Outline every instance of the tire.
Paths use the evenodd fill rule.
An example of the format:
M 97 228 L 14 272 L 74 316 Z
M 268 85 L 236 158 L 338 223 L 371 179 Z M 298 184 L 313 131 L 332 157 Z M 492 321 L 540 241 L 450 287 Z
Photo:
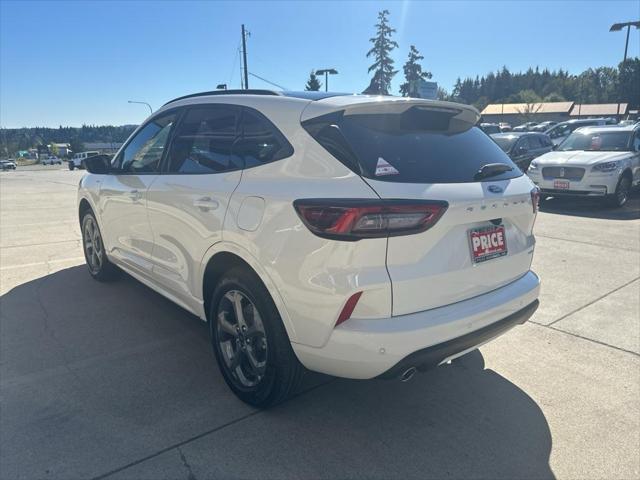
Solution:
M 99 281 L 110 281 L 116 279 L 119 273 L 118 268 L 109 261 L 107 257 L 98 224 L 93 212 L 87 212 L 83 217 L 81 224 L 83 250 L 86 262 L 89 272 L 93 278 Z
M 616 188 L 615 193 L 607 196 L 606 201 L 608 205 L 615 208 L 619 208 L 625 205 L 628 200 L 630 194 L 631 188 L 631 180 L 628 175 L 623 174 L 618 181 Z
M 68 165 L 69 170 L 71 171 L 75 170 L 73 169 L 75 168 L 73 163 L 71 162 L 69 162 Z
M 291 396 L 298 389 L 304 373 L 304 368 L 297 359 L 277 309 L 268 291 L 256 274 L 247 268 L 235 267 L 225 274 L 213 293 L 208 316 L 211 343 L 220 370 L 226 383 L 238 398 L 254 407 L 265 408 L 281 403 Z M 242 312 L 241 318 L 236 314 Z

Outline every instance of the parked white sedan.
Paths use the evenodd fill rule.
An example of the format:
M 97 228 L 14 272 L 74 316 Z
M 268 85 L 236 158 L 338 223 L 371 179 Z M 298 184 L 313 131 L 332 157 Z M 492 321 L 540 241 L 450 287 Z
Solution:
M 552 152 L 543 155 L 532 162 L 527 172 L 534 183 L 540 187 L 542 200 L 547 196 L 600 196 L 613 206 L 623 206 L 627 201 L 631 188 L 640 184 L 640 126 L 611 127 L 598 127 L 583 127 L 574 132 Z

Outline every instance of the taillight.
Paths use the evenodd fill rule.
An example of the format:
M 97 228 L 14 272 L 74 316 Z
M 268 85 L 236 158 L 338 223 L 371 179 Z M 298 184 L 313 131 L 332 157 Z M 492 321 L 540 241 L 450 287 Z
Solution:
M 448 206 L 447 202 L 437 201 L 334 199 L 303 199 L 294 201 L 294 206 L 300 218 L 310 231 L 321 237 L 339 240 L 355 241 L 364 238 L 378 238 L 390 236 L 408 235 L 423 232 L 433 226 L 445 212 Z
M 539 205 L 540 197 L 540 191 L 539 187 L 535 187 L 530 191 L 533 210 L 533 213 L 537 213 Z

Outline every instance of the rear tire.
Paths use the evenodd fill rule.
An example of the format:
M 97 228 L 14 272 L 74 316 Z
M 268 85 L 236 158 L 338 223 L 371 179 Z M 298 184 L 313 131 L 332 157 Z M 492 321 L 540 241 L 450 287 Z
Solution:
M 70 162 L 69 161 L 68 166 L 69 170 L 72 171 L 74 170 L 74 164 Z
M 615 208 L 619 208 L 623 206 L 627 203 L 630 194 L 631 188 L 631 180 L 628 175 L 623 174 L 620 178 L 617 184 L 614 194 L 608 195 L 606 201 L 608 205 Z
M 281 403 L 291 396 L 299 386 L 305 370 L 294 353 L 288 336 L 276 307 L 268 291 L 256 274 L 246 268 L 236 267 L 225 274 L 213 293 L 208 316 L 211 343 L 220 370 L 226 383 L 239 399 L 254 407 L 265 408 Z
M 90 211 L 84 214 L 81 225 L 83 248 L 86 262 L 89 272 L 93 278 L 99 281 L 110 281 L 116 279 L 120 273 L 119 269 L 108 260 L 97 221 L 93 213 Z

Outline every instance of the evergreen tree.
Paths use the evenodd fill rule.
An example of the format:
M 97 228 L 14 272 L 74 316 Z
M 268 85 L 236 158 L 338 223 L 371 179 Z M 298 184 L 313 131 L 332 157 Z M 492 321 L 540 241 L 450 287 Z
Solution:
M 378 13 L 378 23 L 375 25 L 377 34 L 369 41 L 374 44 L 367 54 L 367 57 L 373 56 L 375 62 L 369 67 L 368 72 L 375 72 L 369 86 L 365 93 L 388 95 L 393 77 L 397 72 L 393 67 L 394 62 L 390 55 L 391 51 L 399 45 L 390 38 L 396 30 L 390 27 L 388 19 L 389 11 L 385 10 Z
M 414 45 L 411 45 L 407 61 L 403 67 L 406 82 L 400 86 L 400 92 L 403 97 L 419 97 L 418 86 L 421 80 L 426 79 L 430 79 L 432 76 L 431 72 L 423 71 L 419 62 L 424 59 L 424 58 L 415 47 Z
M 619 69 L 616 100 L 622 102 L 626 102 L 630 104 L 630 108 L 636 109 L 640 108 L 640 58 L 636 57 L 636 58 L 627 59 L 627 61 L 619 64 Z
M 305 90 L 308 91 L 319 91 L 322 85 L 318 79 L 314 71 L 312 70 L 305 86 Z

